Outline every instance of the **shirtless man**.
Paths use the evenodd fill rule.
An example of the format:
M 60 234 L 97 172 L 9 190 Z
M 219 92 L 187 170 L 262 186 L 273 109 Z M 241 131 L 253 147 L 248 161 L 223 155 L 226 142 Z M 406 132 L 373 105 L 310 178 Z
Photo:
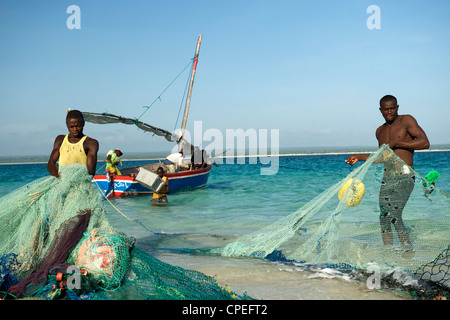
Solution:
M 47 169 L 50 174 L 56 177 L 59 177 L 59 171 L 56 164 L 59 160 L 59 166 L 69 165 L 75 163 L 80 163 L 86 165 L 88 173 L 91 175 L 95 175 L 97 162 L 97 153 L 99 148 L 99 144 L 97 140 L 88 137 L 83 134 L 84 120 L 83 114 L 77 110 L 72 110 L 67 114 L 66 121 L 66 125 L 70 134 L 64 135 L 60 135 L 56 137 L 52 151 L 48 162 Z
M 392 223 L 399 237 L 400 242 L 406 246 L 410 245 L 409 234 L 403 223 L 402 216 L 403 209 L 414 187 L 414 176 L 410 173 L 408 168 L 402 171 L 403 164 L 394 163 L 385 161 L 385 173 L 381 184 L 379 201 L 380 203 L 380 220 L 383 242 L 388 245 L 393 243 L 393 237 L 391 227 Z M 376 135 L 379 145 L 388 145 L 395 153 L 401 159 L 409 166 L 413 169 L 413 160 L 414 150 L 427 149 L 430 145 L 426 135 L 413 116 L 407 115 L 398 115 L 398 110 L 399 106 L 395 97 L 390 95 L 385 95 L 380 101 L 380 111 L 386 122 L 376 130 Z M 345 161 L 352 166 L 359 161 L 366 161 L 370 155 L 364 154 L 350 155 Z

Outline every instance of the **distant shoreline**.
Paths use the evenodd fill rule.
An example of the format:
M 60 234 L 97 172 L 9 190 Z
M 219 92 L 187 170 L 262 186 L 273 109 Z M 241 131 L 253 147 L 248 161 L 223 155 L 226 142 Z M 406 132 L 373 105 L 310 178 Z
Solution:
M 245 155 L 233 155 L 231 156 L 221 155 L 213 158 L 239 158 L 262 157 L 274 157 L 297 156 L 306 156 L 329 155 L 357 154 L 369 154 L 374 152 L 377 150 L 369 150 L 359 151 L 324 151 L 316 152 L 312 151 L 296 152 L 290 152 L 274 154 L 275 155 L 269 154 L 248 154 L 247 150 Z M 47 159 L 46 161 L 40 160 L 27 160 L 27 158 L 39 158 L 43 160 L 44 156 L 0 156 L 0 165 L 37 164 L 47 164 Z M 136 155 L 135 157 L 125 158 L 122 159 L 123 162 L 130 161 L 152 161 L 163 160 L 167 155 L 154 156 L 146 157 L 140 157 Z M 443 149 L 439 149 L 419 150 L 415 152 L 450 152 L 450 148 L 444 148 Z M 15 158 L 18 160 L 14 162 L 2 162 L 2 158 Z M 99 160 L 98 163 L 106 162 L 106 160 Z M 20 157 L 24 159 L 23 161 L 20 161 Z

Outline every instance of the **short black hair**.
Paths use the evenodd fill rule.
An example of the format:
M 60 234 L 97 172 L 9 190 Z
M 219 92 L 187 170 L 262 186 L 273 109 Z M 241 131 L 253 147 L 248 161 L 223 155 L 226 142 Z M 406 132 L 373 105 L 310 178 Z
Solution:
M 66 119 L 82 119 L 84 122 L 84 117 L 82 113 L 78 110 L 70 110 L 67 114 Z
M 381 104 L 386 102 L 393 101 L 394 101 L 395 105 L 397 105 L 397 101 L 396 97 L 395 97 L 392 95 L 386 95 L 380 99 L 380 107 L 381 105 Z

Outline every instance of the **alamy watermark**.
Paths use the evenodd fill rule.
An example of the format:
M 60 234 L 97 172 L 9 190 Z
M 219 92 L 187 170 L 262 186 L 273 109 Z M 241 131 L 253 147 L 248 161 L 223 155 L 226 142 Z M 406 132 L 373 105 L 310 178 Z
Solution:
M 367 18 L 366 23 L 367 28 L 371 30 L 376 29 L 381 29 L 381 11 L 379 6 L 375 5 L 371 5 L 367 8 L 366 13 L 368 14 L 372 14 Z
M 224 159 L 226 164 L 233 164 L 235 160 L 237 164 L 244 164 L 248 158 L 248 164 L 257 164 L 259 162 L 264 165 L 268 165 L 268 167 L 261 167 L 261 175 L 273 175 L 278 172 L 279 164 L 279 129 L 226 129 L 225 134 L 218 129 L 211 129 L 203 130 L 201 121 L 195 121 L 193 136 L 186 130 L 184 136 L 185 139 L 192 142 L 194 146 L 199 146 L 209 154 L 215 155 L 222 154 L 226 150 L 226 157 L 218 157 L 214 159 L 215 163 L 222 164 Z M 71 15 L 66 19 L 66 25 L 69 30 L 81 29 L 81 10 L 79 6 L 75 5 L 71 5 L 67 7 L 66 13 Z M 367 18 L 366 25 L 368 29 L 381 29 L 381 11 L 378 5 L 371 5 L 367 8 L 366 13 L 371 15 Z M 179 152 L 177 151 L 175 146 L 173 152 Z M 191 154 L 190 150 L 184 154 Z
M 216 128 L 203 129 L 202 121 L 194 121 L 193 132 L 185 131 L 183 136 L 185 140 L 189 141 L 195 146 L 200 146 L 200 149 L 205 150 L 208 155 L 213 155 L 215 164 L 244 164 L 248 161 L 249 164 L 257 164 L 259 159 L 260 164 L 264 165 L 260 170 L 260 175 L 273 175 L 277 173 L 279 168 L 279 129 L 245 129 L 240 128 L 236 129 L 226 129 L 224 135 L 224 132 Z M 183 146 L 183 155 L 187 156 L 192 154 L 192 150 L 187 146 Z M 202 163 L 201 153 L 193 153 L 195 158 L 196 154 L 200 155 L 199 159 L 194 159 L 195 163 Z M 171 152 L 178 152 L 178 146 L 175 146 Z M 178 129 L 174 134 L 179 134 Z
M 66 25 L 69 30 L 77 29 L 77 30 L 81 29 L 81 8 L 77 5 L 71 5 L 66 8 L 66 13 L 71 15 L 66 19 Z M 381 29 L 381 11 L 379 6 L 375 5 L 371 5 L 367 8 L 366 13 L 371 15 L 367 18 L 366 23 L 367 28 L 372 30 L 375 29 Z
M 381 289 L 381 272 L 380 267 L 376 264 L 370 264 L 367 268 L 367 272 L 371 274 L 372 275 L 367 278 L 366 284 L 367 288 L 371 290 L 376 289 Z
M 69 30 L 77 29 L 81 29 L 81 10 L 79 6 L 75 5 L 70 5 L 69 7 L 68 5 L 66 12 L 68 14 L 72 14 L 67 18 L 66 22 L 66 25 Z
M 411 275 L 403 271 L 399 268 L 395 268 L 390 270 L 383 273 L 379 265 L 375 263 L 370 263 L 366 269 L 368 274 L 370 274 L 367 279 L 366 284 L 367 288 L 371 290 L 375 290 L 382 289 L 382 278 L 389 279 L 389 283 L 394 281 L 400 285 L 405 286 L 418 287 L 418 280 L 413 278 Z
M 70 265 L 67 269 L 67 274 L 66 272 L 67 278 L 67 282 L 66 284 L 68 289 L 74 290 L 77 289 L 81 289 L 81 273 L 80 268 L 75 265 Z

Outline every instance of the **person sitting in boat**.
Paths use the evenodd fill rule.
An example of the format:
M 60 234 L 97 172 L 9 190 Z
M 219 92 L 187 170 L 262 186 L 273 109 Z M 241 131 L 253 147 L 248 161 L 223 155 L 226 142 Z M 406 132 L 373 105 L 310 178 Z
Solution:
M 159 177 L 165 182 L 165 184 L 161 190 L 157 191 L 156 190 L 153 192 L 153 196 L 151 202 L 153 204 L 167 204 L 168 202 L 167 195 L 170 191 L 169 180 L 164 175 L 164 171 L 162 167 L 159 167 L 156 172 Z
M 191 157 L 191 163 L 190 170 L 201 169 L 203 169 L 207 164 L 206 159 L 207 161 L 208 156 L 205 150 L 201 150 L 197 147 L 195 147 L 194 151 Z
M 123 169 L 123 166 L 120 158 L 123 154 L 120 149 L 113 149 L 115 150 L 111 150 L 107 153 L 107 157 L 106 172 L 107 172 L 114 175 L 121 175 L 121 173 L 117 167 L 117 166 L 120 162 L 120 164 Z

